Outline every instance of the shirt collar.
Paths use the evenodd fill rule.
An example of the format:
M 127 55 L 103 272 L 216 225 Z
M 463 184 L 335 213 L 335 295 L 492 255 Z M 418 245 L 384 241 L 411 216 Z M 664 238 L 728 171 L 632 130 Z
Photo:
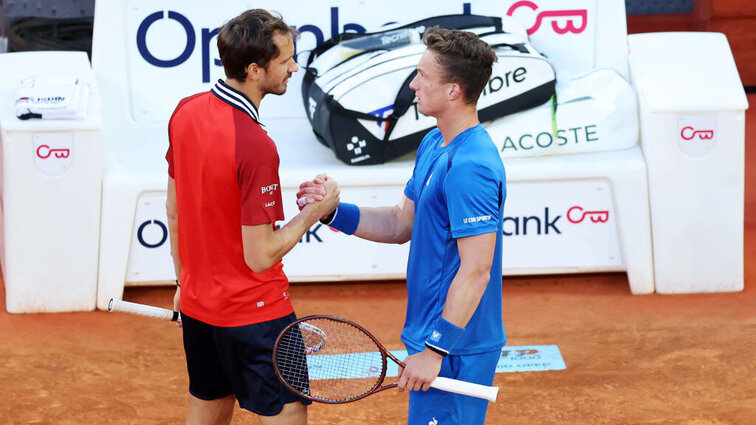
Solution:
M 220 78 L 215 85 L 211 88 L 211 92 L 221 100 L 249 115 L 254 120 L 260 124 L 258 111 L 253 102 L 243 93 L 231 87 L 223 81 Z

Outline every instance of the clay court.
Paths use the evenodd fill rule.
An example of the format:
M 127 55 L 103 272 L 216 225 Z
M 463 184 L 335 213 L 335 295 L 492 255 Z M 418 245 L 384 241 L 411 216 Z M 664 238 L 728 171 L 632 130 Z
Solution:
M 496 374 L 495 385 L 501 386 L 498 402 L 489 405 L 488 424 L 624 424 L 747 425 L 756 423 L 756 175 L 756 95 L 750 94 L 746 131 L 745 290 L 739 293 L 631 296 L 626 276 L 622 273 L 503 278 L 504 318 L 510 345 L 557 345 L 567 366 L 565 370 Z M 12 315 L 0 312 L 0 394 L 0 424 L 182 424 L 187 400 L 187 379 L 179 329 L 170 323 L 127 315 L 102 312 Z M 351 318 L 369 329 L 391 349 L 403 349 L 399 339 L 406 300 L 403 281 L 339 283 L 297 283 L 290 290 L 298 315 L 325 313 Z M 402 424 L 406 417 L 407 394 L 388 390 L 355 403 L 340 406 L 312 405 L 309 424 Z M 173 290 L 166 288 L 126 288 L 125 300 L 166 307 L 171 305 Z M 233 424 L 258 424 L 254 415 L 238 411 Z M 6 304 L 2 288 L 0 302 Z

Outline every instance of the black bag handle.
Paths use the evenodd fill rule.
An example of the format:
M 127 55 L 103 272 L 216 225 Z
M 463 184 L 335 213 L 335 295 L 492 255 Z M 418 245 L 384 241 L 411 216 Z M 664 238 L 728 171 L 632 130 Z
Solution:
M 509 43 L 496 43 L 498 44 L 493 44 L 489 46 L 493 49 L 495 49 L 498 47 L 509 47 L 522 53 L 526 54 L 530 53 L 524 43 L 517 43 L 513 44 Z
M 422 26 L 428 27 L 437 26 L 447 29 L 465 29 L 479 27 L 493 26 L 496 32 L 502 32 L 502 21 L 501 17 L 467 14 L 451 14 L 449 15 L 441 15 L 420 20 L 403 26 L 380 31 L 364 33 L 351 33 L 347 32 L 338 34 L 314 48 L 308 58 L 306 67 L 309 68 L 312 62 L 315 58 L 334 46 L 343 41 L 361 37 L 365 37 L 402 29 L 411 28 Z

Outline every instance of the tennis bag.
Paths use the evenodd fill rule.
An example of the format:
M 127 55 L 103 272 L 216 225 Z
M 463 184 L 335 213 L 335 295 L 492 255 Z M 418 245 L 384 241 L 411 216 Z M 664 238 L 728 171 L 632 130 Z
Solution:
M 553 66 L 531 46 L 523 30 L 519 33 L 503 31 L 501 18 L 477 15 L 446 15 L 426 19 L 391 30 L 366 34 L 342 33 L 315 48 L 307 59 L 302 86 L 302 93 L 305 110 L 317 139 L 332 150 L 338 159 L 349 165 L 366 165 L 383 163 L 415 150 L 426 133 L 437 125 L 435 119 L 418 113 L 414 91 L 408 87 L 416 72 L 417 63 L 426 49 L 420 39 L 426 28 L 437 25 L 443 28 L 458 29 L 474 32 L 494 49 L 498 58 L 489 81 L 478 102 L 479 119 L 482 123 L 543 104 L 551 99 L 555 91 L 556 78 Z

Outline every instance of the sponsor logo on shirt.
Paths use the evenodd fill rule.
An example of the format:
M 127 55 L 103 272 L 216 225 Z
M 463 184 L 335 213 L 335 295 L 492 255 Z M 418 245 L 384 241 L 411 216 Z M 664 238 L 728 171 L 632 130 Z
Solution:
M 437 419 L 434 416 L 431 421 L 428 422 L 428 425 L 437 425 L 438 423 Z
M 271 207 L 275 206 L 276 202 L 277 201 L 273 201 L 271 202 L 265 203 L 265 207 Z
M 258 301 L 257 303 L 257 307 L 260 308 L 264 307 L 264 301 Z
M 430 338 L 433 341 L 437 341 L 440 339 L 441 335 L 441 333 L 437 331 L 434 330 Z
M 266 192 L 272 195 L 278 188 L 280 186 L 277 184 L 271 184 L 273 185 L 265 186 L 261 187 L 261 194 L 265 194 Z
M 464 218 L 462 223 L 466 224 L 484 221 L 488 221 L 491 220 L 492 216 L 490 215 L 486 215 L 484 216 L 472 217 Z

